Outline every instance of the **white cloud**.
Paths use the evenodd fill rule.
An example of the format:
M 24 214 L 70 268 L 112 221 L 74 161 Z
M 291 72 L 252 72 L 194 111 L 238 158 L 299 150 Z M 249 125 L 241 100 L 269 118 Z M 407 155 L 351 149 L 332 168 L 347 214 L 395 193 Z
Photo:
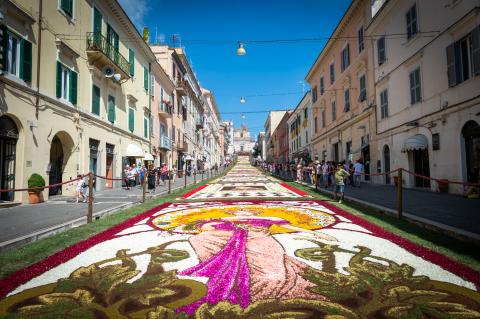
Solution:
M 145 25 L 144 19 L 147 13 L 149 8 L 147 0 L 119 0 L 119 2 L 129 17 L 135 25 L 137 29 L 142 30 Z

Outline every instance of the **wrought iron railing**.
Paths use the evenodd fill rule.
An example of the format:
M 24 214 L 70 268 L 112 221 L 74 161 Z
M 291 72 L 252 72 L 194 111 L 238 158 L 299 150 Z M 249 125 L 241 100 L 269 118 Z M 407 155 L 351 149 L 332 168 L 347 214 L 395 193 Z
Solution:
M 118 51 L 113 44 L 108 42 L 106 37 L 101 34 L 102 33 L 96 32 L 87 32 L 87 51 L 100 51 L 105 55 L 117 66 L 126 74 L 129 75 L 129 69 L 130 65 L 127 59 L 122 55 Z
M 162 135 L 160 138 L 160 143 L 159 147 L 163 149 L 171 150 L 172 148 L 172 139 L 165 135 Z

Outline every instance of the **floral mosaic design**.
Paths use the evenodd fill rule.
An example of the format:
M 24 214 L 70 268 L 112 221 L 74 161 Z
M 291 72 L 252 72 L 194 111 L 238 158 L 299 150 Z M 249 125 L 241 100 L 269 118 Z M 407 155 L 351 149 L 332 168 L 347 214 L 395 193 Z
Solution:
M 166 204 L 144 213 L 0 281 L 0 318 L 259 318 L 480 318 L 480 274 L 445 257 L 407 241 L 325 203 L 316 201 L 244 201 L 179 202 Z

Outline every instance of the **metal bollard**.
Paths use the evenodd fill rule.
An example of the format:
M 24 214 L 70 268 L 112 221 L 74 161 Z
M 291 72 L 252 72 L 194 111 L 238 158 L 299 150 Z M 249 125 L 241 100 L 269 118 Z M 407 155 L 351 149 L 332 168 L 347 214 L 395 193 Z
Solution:
M 87 215 L 87 223 L 92 223 L 93 217 L 93 173 L 91 172 L 90 171 L 89 176 L 88 184 L 89 190 L 88 206 Z
M 148 172 L 145 172 L 144 177 L 143 184 L 142 199 L 142 203 L 145 203 L 146 195 L 146 188 L 148 176 Z
M 397 189 L 397 215 L 398 219 L 402 219 L 403 215 L 403 192 L 402 177 L 402 173 L 403 169 L 401 168 L 398 169 Z
M 184 174 L 184 188 L 188 187 L 187 186 L 187 172 L 185 169 Z
M 169 176 L 168 181 L 168 194 L 172 193 L 171 192 L 171 181 L 172 175 L 170 169 L 168 172 L 168 178 Z
M 202 170 L 201 173 L 201 178 L 202 182 L 203 180 L 204 176 L 203 178 L 204 172 L 204 170 Z
M 193 173 L 194 177 L 194 184 L 196 184 L 196 169 Z

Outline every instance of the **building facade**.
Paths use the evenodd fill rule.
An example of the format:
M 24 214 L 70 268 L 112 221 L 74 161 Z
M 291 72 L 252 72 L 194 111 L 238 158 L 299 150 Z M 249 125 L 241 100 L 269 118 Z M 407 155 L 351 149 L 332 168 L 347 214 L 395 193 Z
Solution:
M 1 63 L 0 87 L 2 98 L 0 102 L 1 188 L 24 188 L 31 173 L 37 173 L 43 176 L 49 185 L 76 178 L 78 174 L 90 172 L 109 177 L 121 177 L 124 164 L 140 161 L 144 154 L 150 152 L 150 67 L 155 58 L 147 45 L 117 1 L 109 0 L 92 2 L 84 0 L 70 1 L 46 1 L 8 0 L 0 2 L 0 8 L 3 19 L 1 26 L 3 57 Z M 75 185 L 68 184 L 43 191 L 44 198 L 54 195 L 75 193 Z M 23 192 L 11 193 L 2 193 L 2 200 L 25 201 L 27 194 Z M 112 182 L 97 180 L 94 186 L 98 189 L 113 187 Z
M 240 127 L 233 130 L 233 143 L 234 153 L 245 154 L 250 154 L 252 151 L 255 143 L 251 139 L 250 135 L 250 131 L 247 127 L 245 123 L 245 114 L 242 114 L 242 123 Z
M 273 144 L 273 158 L 274 158 L 273 162 L 277 164 L 286 164 L 290 162 L 289 157 L 289 130 L 288 119 L 290 118 L 291 112 L 287 111 L 282 118 L 272 135 L 271 140 Z
M 375 1 L 372 8 L 373 20 L 366 30 L 366 34 L 374 38 L 374 56 L 376 103 L 377 145 L 374 150 L 378 155 L 377 170 L 385 172 L 401 168 L 423 176 L 469 182 L 478 182 L 480 174 L 480 52 L 480 1 L 393 1 Z M 404 184 L 408 187 L 416 187 L 437 190 L 438 185 L 427 179 L 404 173 Z M 450 184 L 450 192 L 464 193 L 462 186 Z M 372 36 L 393 33 L 404 34 L 404 37 Z M 385 177 L 377 182 L 392 183 L 391 178 Z
M 288 161 L 298 163 L 303 160 L 306 163 L 314 159 L 314 156 L 312 146 L 312 123 L 315 122 L 311 119 L 312 115 L 311 92 L 309 91 L 304 95 L 302 99 L 294 110 L 290 115 L 287 121 L 288 129 L 289 158 Z
M 266 143 L 265 152 L 265 160 L 268 162 L 273 162 L 274 160 L 273 146 L 273 142 L 271 138 L 273 133 L 277 127 L 284 115 L 288 111 L 271 111 L 268 116 L 264 125 L 265 131 L 265 145 Z
M 206 89 L 202 88 L 202 92 L 205 109 L 205 126 L 203 130 L 204 142 L 203 148 L 208 152 L 208 156 L 206 159 L 206 167 L 212 167 L 219 166 L 224 163 L 223 144 L 224 143 L 223 132 L 220 123 L 220 115 L 213 93 Z
M 330 39 L 326 44 L 306 76 L 306 81 L 310 84 L 311 90 L 313 126 L 313 153 L 319 160 L 348 161 L 362 160 L 365 165 L 365 172 L 370 173 L 373 168 L 372 163 L 376 160 L 372 156 L 375 140 L 375 118 L 374 105 L 375 97 L 373 81 L 372 52 L 372 43 L 365 35 L 365 31 L 371 20 L 371 9 L 369 0 L 353 0 L 349 7 L 335 29 Z

